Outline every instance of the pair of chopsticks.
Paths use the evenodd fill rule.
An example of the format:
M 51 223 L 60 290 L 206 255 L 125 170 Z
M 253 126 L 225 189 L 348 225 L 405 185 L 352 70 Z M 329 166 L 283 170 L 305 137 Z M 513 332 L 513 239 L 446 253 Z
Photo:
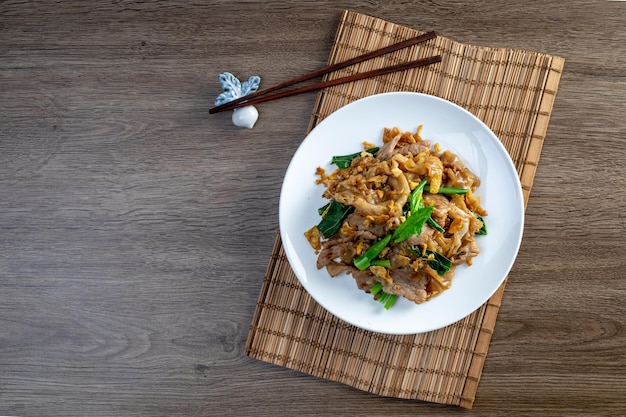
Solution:
M 330 65 L 309 73 L 239 98 L 210 109 L 208 113 L 212 114 L 245 106 L 260 103 L 294 95 L 317 90 L 336 85 L 383 75 L 390 73 L 437 63 L 442 59 L 440 55 L 369 71 L 340 78 L 269 95 L 273 92 L 316 77 L 380 56 L 432 39 L 437 36 L 435 32 L 428 32 L 421 35 L 344 61 L 336 64 Z

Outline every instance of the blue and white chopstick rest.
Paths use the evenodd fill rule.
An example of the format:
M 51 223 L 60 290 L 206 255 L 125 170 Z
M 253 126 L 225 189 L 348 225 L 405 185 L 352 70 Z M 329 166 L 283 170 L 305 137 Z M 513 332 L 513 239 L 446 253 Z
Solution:
M 223 88 L 224 92 L 219 95 L 214 102 L 216 106 L 221 105 L 254 92 L 258 89 L 260 82 L 260 76 L 250 76 L 247 81 L 241 82 L 232 74 L 228 72 L 222 72 L 218 78 Z M 235 126 L 241 127 L 252 128 L 256 122 L 259 115 L 258 111 L 253 105 L 242 107 L 233 110 L 232 121 Z

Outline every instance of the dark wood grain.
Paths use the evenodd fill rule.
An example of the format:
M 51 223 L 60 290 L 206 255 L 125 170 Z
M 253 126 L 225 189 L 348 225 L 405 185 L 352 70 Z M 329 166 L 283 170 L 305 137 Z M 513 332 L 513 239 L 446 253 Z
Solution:
M 623 115 L 626 92 L 626 2 L 548 1 L 513 2 L 309 1 L 136 2 L 132 1 L 0 2 L 0 415 L 36 416 L 183 415 L 485 415 L 530 416 L 625 415 L 626 369 L 625 293 L 626 119 Z M 306 132 L 315 96 L 302 95 L 260 105 L 261 118 L 252 130 L 234 128 L 228 114 L 207 115 L 220 88 L 216 75 L 227 70 L 242 78 L 259 74 L 265 87 L 325 66 L 339 18 L 346 8 L 469 43 L 534 50 L 564 57 L 566 64 L 529 203 L 523 245 L 510 276 L 473 411 L 425 403 L 382 398 L 244 357 L 242 351 L 278 225 L 278 201 L 281 179 L 291 157 Z

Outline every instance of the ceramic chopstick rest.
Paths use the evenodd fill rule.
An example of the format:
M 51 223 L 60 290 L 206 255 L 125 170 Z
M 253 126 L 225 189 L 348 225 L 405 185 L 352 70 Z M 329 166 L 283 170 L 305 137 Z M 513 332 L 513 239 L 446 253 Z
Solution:
M 256 76 L 249 77 L 247 81 L 241 82 L 232 74 L 227 72 L 222 72 L 218 78 L 224 91 L 215 99 L 215 105 L 218 106 L 256 91 L 260 83 L 260 77 Z M 258 111 L 253 105 L 233 109 L 232 120 L 234 125 L 241 127 L 252 128 L 256 122 L 259 116 Z

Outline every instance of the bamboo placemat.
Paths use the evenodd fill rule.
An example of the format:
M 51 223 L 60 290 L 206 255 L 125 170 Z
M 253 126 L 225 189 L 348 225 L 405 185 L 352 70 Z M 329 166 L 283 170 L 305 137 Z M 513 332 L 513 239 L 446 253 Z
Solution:
M 244 352 L 247 356 L 344 384 L 379 395 L 472 407 L 504 291 L 504 284 L 481 308 L 460 321 L 440 330 L 416 335 L 385 335 L 359 329 L 336 318 L 316 303 L 302 287 L 288 263 L 278 234 L 263 282 Z M 430 94 L 452 101 L 473 113 L 489 126 L 507 148 L 518 171 L 526 203 L 529 196 L 564 63 L 562 58 L 534 52 L 467 45 L 440 36 L 424 44 L 353 66 L 329 75 L 329 79 L 438 54 L 444 58 L 439 64 L 329 88 L 319 93 L 310 124 L 309 130 L 337 109 L 355 100 L 374 94 L 392 91 L 412 91 Z M 346 10 L 342 15 L 328 64 L 339 62 L 422 33 L 390 22 Z

